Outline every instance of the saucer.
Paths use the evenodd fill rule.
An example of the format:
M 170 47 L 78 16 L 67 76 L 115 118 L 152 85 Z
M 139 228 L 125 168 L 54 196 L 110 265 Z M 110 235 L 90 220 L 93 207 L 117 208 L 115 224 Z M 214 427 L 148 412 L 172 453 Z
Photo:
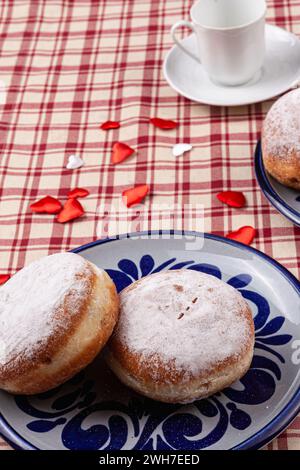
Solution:
M 273 206 L 283 215 L 295 224 L 295 225 L 300 226 L 300 192 L 287 187 L 281 184 L 265 171 L 262 157 L 261 142 L 259 141 L 256 148 L 255 155 L 255 170 L 258 183 L 264 194 Z
M 266 24 L 266 56 L 264 65 L 261 73 L 246 84 L 236 87 L 217 85 L 210 80 L 202 65 L 198 63 L 176 46 L 169 51 L 165 60 L 163 69 L 165 78 L 171 87 L 180 94 L 193 101 L 216 106 L 235 106 L 255 103 L 270 99 L 290 89 L 300 78 L 300 41 L 295 35 L 277 27 Z M 197 49 L 195 34 L 192 34 L 183 40 L 184 47 L 192 51 Z

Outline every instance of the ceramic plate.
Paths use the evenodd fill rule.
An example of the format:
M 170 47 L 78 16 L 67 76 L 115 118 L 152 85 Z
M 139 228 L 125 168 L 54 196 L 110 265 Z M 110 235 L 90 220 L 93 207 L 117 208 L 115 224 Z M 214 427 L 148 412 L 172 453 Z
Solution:
M 174 46 L 167 54 L 164 65 L 164 75 L 170 86 L 183 96 L 194 101 L 217 106 L 232 106 L 249 104 L 264 101 L 287 91 L 300 77 L 300 41 L 296 36 L 278 27 L 266 25 L 266 57 L 262 73 L 246 84 L 241 86 L 222 86 L 214 84 L 209 78 L 202 66 L 182 51 L 178 46 Z M 192 51 L 197 50 L 196 37 L 192 34 L 183 40 L 184 46 Z
M 100 356 L 93 364 L 66 384 L 47 393 L 32 397 L 13 396 L 4 392 L 0 393 L 1 432 L 14 446 L 29 449 L 136 449 L 151 450 L 246 449 L 260 447 L 282 431 L 297 414 L 300 403 L 300 284 L 286 269 L 265 255 L 247 246 L 216 236 L 175 232 L 161 236 L 154 232 L 126 236 L 96 242 L 74 250 L 87 259 L 106 269 L 116 284 L 118 292 L 140 277 L 163 270 L 183 268 L 208 273 L 221 279 L 238 289 L 251 306 L 255 323 L 256 337 L 254 358 L 250 370 L 240 381 L 212 397 L 189 405 L 167 405 L 147 399 L 133 392 L 121 384 L 105 366 Z
M 300 226 L 300 192 L 287 187 L 278 182 L 267 173 L 264 167 L 262 156 L 261 142 L 259 141 L 256 148 L 255 155 L 255 169 L 258 182 L 264 194 L 275 208 L 281 213 L 295 224 L 295 225 Z

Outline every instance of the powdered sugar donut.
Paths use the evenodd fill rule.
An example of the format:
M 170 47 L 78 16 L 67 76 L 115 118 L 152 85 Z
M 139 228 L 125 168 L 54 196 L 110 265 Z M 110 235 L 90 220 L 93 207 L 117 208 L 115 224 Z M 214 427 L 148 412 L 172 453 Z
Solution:
M 151 398 L 165 402 L 184 403 L 208 396 L 228 386 L 245 374 L 249 367 L 253 356 L 254 336 L 254 326 L 251 312 L 247 303 L 236 289 L 212 276 L 190 270 L 174 270 L 151 275 L 133 283 L 120 294 L 120 314 L 118 323 L 106 349 L 106 360 L 119 379 L 133 389 Z
M 119 301 L 114 284 L 107 274 L 80 256 L 72 253 L 61 253 L 42 258 L 20 271 L 0 288 L 0 388 L 19 394 L 30 394 L 43 392 L 57 386 L 71 377 L 93 360 L 109 338 L 117 320 L 119 305 Z
M 263 128 L 262 139 L 263 159 L 266 170 L 277 180 L 281 183 L 289 187 L 300 190 L 300 93 L 300 89 L 296 89 L 286 94 L 276 101 L 269 111 L 264 122 Z

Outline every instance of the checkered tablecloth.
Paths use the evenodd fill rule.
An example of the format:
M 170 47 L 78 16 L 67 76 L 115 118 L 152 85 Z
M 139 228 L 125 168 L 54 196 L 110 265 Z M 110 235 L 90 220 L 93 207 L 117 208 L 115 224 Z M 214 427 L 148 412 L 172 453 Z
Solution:
M 69 249 L 99 238 L 102 216 L 99 206 L 118 202 L 123 189 L 135 183 L 148 183 L 151 187 L 151 195 L 146 204 L 150 212 L 153 204 L 204 204 L 204 230 L 222 235 L 243 225 L 254 225 L 258 234 L 253 245 L 276 259 L 299 278 L 300 244 L 300 230 L 276 211 L 263 196 L 255 179 L 253 163 L 253 154 L 264 116 L 271 105 L 270 101 L 250 106 L 231 108 L 219 108 L 193 103 L 175 93 L 164 80 L 162 72 L 163 59 L 172 44 L 169 32 L 172 24 L 179 19 L 187 18 L 191 0 L 177 0 L 2 0 L 0 4 L 0 112 L 0 274 L 13 273 L 34 259 L 46 254 Z M 69 189 L 77 186 L 87 188 L 91 195 L 82 202 L 87 212 L 83 218 L 64 225 L 55 222 L 53 216 L 32 214 L 29 210 L 29 203 L 47 194 L 64 199 Z M 268 21 L 300 35 L 300 0 L 269 0 Z M 267 449 L 300 449 L 300 416 L 286 431 L 270 445 Z M 249 203 L 244 210 L 229 209 L 217 200 L 216 193 L 224 189 L 242 190 Z M 112 166 L 110 160 L 112 143 L 118 140 L 125 142 L 138 150 L 137 154 L 118 166 Z M 173 119 L 180 123 L 176 130 L 165 132 L 149 126 L 149 118 L 155 116 Z M 169 149 L 179 141 L 191 142 L 194 150 L 184 157 L 175 159 Z M 65 169 L 68 157 L 73 152 L 84 158 L 85 166 L 78 170 L 72 171 Z M 108 132 L 100 131 L 99 124 L 108 119 L 121 121 L 123 127 Z M 0 449 L 9 449 L 8 445 L 0 438 Z M 156 228 L 154 214 L 150 219 L 152 228 Z

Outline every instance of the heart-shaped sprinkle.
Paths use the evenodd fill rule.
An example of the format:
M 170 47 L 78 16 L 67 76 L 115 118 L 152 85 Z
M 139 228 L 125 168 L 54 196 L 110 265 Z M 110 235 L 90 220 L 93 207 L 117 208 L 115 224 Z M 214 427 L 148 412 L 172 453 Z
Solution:
M 10 275 L 1 275 L 0 273 L 0 285 L 2 285 L 6 283 L 10 278 Z
M 249 245 L 251 244 L 256 234 L 256 230 L 253 227 L 249 226 L 243 226 L 237 230 L 229 233 L 226 237 L 233 240 L 240 242 L 244 244 Z
M 78 218 L 84 214 L 85 212 L 82 206 L 78 200 L 71 198 L 73 199 L 68 199 L 64 205 L 63 209 L 61 211 L 58 215 L 56 220 L 60 223 L 64 223 Z
M 120 123 L 117 121 L 111 121 L 109 120 L 101 124 L 100 128 L 103 130 L 116 129 L 120 127 Z
M 40 213 L 55 214 L 59 212 L 62 208 L 62 204 L 55 198 L 51 196 L 47 196 L 43 198 L 36 202 L 31 204 L 30 207 L 31 211 L 35 213 Z
M 74 154 L 69 156 L 68 161 L 66 168 L 69 169 L 77 169 L 83 166 L 84 165 L 84 161 L 78 156 Z
M 192 145 L 190 144 L 184 143 L 181 143 L 174 145 L 172 151 L 173 156 L 177 157 L 182 155 L 186 152 L 190 151 L 192 149 Z
M 141 202 L 149 192 L 149 186 L 145 184 L 144 185 L 140 185 L 127 189 L 122 192 L 122 198 L 124 203 L 128 208 Z
M 87 197 L 90 193 L 89 191 L 83 188 L 79 188 L 77 187 L 68 192 L 68 198 L 83 198 Z
M 113 145 L 112 152 L 112 158 L 111 160 L 113 164 L 117 164 L 123 161 L 130 156 L 136 151 L 125 143 L 117 142 Z
M 150 118 L 150 123 L 151 123 L 156 127 L 164 130 L 168 130 L 176 128 L 178 125 L 179 124 L 174 121 L 155 117 L 154 118 Z
M 246 201 L 245 197 L 243 193 L 238 191 L 225 191 L 217 194 L 217 198 L 222 202 L 226 204 L 231 207 L 240 208 L 245 206 L 246 202 Z

